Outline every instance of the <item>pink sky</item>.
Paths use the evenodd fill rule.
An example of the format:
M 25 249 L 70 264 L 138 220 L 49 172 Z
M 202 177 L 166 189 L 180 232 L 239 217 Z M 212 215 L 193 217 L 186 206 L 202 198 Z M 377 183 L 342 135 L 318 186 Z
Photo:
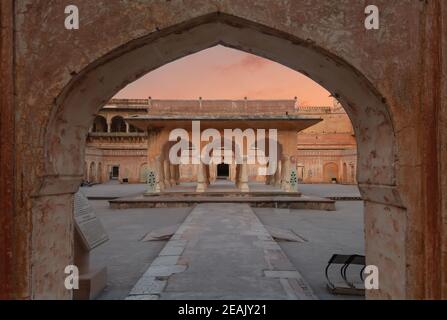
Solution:
M 172 62 L 150 73 L 129 85 L 117 94 L 115 98 L 146 98 L 150 96 L 154 99 L 197 99 L 201 97 L 205 99 L 242 99 L 246 97 L 250 99 L 292 99 L 297 96 L 301 104 L 308 105 L 332 105 L 332 98 L 329 97 L 330 93 L 312 80 L 297 72 L 274 62 L 254 55 L 221 46 L 217 46 Z

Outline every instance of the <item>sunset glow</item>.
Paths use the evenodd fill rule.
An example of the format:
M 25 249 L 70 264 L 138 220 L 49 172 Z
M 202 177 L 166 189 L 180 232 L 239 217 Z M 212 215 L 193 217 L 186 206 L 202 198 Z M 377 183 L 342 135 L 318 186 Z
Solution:
M 316 105 L 320 106 L 333 104 L 330 93 L 315 82 L 302 74 L 272 61 L 250 54 L 221 46 L 217 46 L 175 61 L 149 73 L 140 79 L 129 85 L 117 94 L 115 98 L 146 98 L 150 96 L 155 99 L 196 99 L 200 97 L 204 99 L 242 99 L 246 97 L 250 99 L 291 99 L 297 97 L 301 105 Z

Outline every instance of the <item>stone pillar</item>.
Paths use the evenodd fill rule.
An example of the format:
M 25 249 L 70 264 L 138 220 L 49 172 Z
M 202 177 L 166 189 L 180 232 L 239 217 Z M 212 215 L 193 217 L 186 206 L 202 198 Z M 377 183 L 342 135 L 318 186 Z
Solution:
M 169 160 L 164 160 L 163 164 L 164 166 L 164 180 L 165 188 L 167 188 L 171 187 L 171 177 L 170 164 Z
M 107 123 L 107 133 L 111 133 L 112 129 L 111 131 L 111 123 L 109 120 Z
M 235 182 L 235 167 L 234 165 L 230 165 L 230 170 L 229 179 L 231 182 Z M 217 175 L 217 167 L 216 169 L 216 177 Z
M 243 157 L 243 162 L 240 167 L 240 173 L 239 186 L 238 186 L 241 192 L 250 192 L 248 182 L 249 182 L 248 171 L 247 157 Z
M 267 175 L 266 178 L 266 180 L 265 184 L 268 185 L 273 185 L 274 183 L 274 177 L 276 176 L 272 175 Z
M 208 167 L 210 167 L 209 171 L 210 169 L 210 182 L 213 183 L 217 180 L 217 165 L 213 163 L 213 164 Z
M 180 183 L 180 165 L 176 165 L 174 166 L 175 170 L 175 180 L 177 185 L 181 184 Z
M 280 161 L 278 161 L 277 168 L 276 172 L 275 173 L 272 177 L 272 185 L 275 187 L 280 187 L 281 185 L 281 167 Z
M 171 186 L 175 186 L 177 185 L 176 174 L 176 166 L 174 164 L 170 164 L 170 180 Z
M 282 174 L 281 189 L 286 192 L 291 192 L 290 183 L 291 169 L 290 158 L 289 156 L 284 156 L 282 160 Z
M 240 164 L 236 164 L 236 168 L 235 172 L 236 170 L 235 177 L 235 184 L 238 189 L 240 185 Z
M 202 193 L 206 191 L 207 187 L 207 182 L 206 167 L 202 162 L 198 165 L 197 180 L 197 187 L 196 192 Z
M 164 191 L 165 187 L 164 180 L 164 166 L 162 161 L 161 156 L 157 156 L 159 157 L 156 157 L 155 162 L 156 180 L 156 192 L 160 192 Z
M 211 171 L 210 167 L 211 169 L 210 165 L 205 165 L 206 179 L 207 185 L 210 185 L 211 183 L 211 174 L 210 169 Z

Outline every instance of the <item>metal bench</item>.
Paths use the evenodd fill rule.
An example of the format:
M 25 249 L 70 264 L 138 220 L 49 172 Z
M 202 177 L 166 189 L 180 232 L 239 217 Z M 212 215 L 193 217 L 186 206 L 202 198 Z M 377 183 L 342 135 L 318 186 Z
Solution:
M 353 265 L 362 266 L 359 276 L 363 284 L 364 278 L 363 274 L 366 266 L 365 261 L 365 256 L 357 255 L 346 255 L 334 254 L 329 261 L 325 271 L 327 282 L 327 287 L 328 291 L 332 294 L 341 295 L 348 295 L 365 296 L 365 291 L 364 286 L 355 285 L 353 282 L 348 279 L 347 270 L 348 272 L 349 267 Z M 344 283 L 335 285 L 333 281 L 332 282 L 329 276 L 329 271 L 332 265 L 341 265 L 340 272 L 341 278 Z

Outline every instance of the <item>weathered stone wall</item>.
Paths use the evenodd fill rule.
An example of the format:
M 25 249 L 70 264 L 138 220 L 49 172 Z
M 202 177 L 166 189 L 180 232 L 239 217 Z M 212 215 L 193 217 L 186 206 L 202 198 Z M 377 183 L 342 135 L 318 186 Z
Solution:
M 26 278 L 19 279 L 14 275 L 14 271 L 18 266 L 16 259 L 17 256 L 23 256 L 22 267 L 19 271 L 22 271 L 27 263 L 26 257 L 28 253 L 26 249 L 27 244 L 24 238 L 16 237 L 14 218 L 15 195 L 14 188 L 15 165 L 14 156 L 14 94 L 13 31 L 13 6 L 11 1 L 2 1 L 0 4 L 0 147 L 0 207 L 2 208 L 0 212 L 0 299 L 10 298 L 17 287 L 22 294 L 22 298 L 29 296 L 24 288 L 26 288 Z M 12 250 L 15 245 L 16 251 Z
M 368 297 L 401 298 L 447 298 L 446 201 L 445 151 L 447 138 L 446 127 L 445 45 L 447 6 L 442 0 L 423 1 L 405 0 L 397 1 L 375 0 L 381 11 L 381 30 L 367 32 L 363 25 L 365 2 L 352 0 L 247 1 L 223 0 L 160 1 L 80 0 L 2 0 L 1 5 L 2 37 L 1 48 L 1 101 L 2 135 L 13 132 L 14 139 L 2 142 L 1 181 L 2 233 L 6 239 L 0 253 L 2 268 L 11 271 L 6 277 L 0 271 L 2 296 L 22 298 L 70 298 L 71 294 L 63 288 L 63 269 L 73 258 L 71 196 L 83 175 L 84 142 L 95 113 L 124 85 L 159 65 L 219 41 L 270 58 L 308 74 L 337 96 L 352 118 L 359 144 L 359 170 L 362 193 L 366 201 L 367 260 L 382 268 L 382 289 Z M 138 47 L 141 41 L 151 42 L 169 35 L 169 30 L 178 30 L 197 37 L 188 42 L 189 52 L 184 42 L 158 41 L 156 46 L 147 47 L 153 55 L 144 54 L 146 67 L 141 67 Z M 70 32 L 64 29 L 64 6 L 77 3 L 81 13 L 81 29 Z M 193 30 L 182 23 L 214 13 L 206 19 L 223 22 Z M 297 57 L 313 57 L 318 60 L 300 61 Z M 15 124 L 3 127 L 4 118 Z M 120 72 L 111 72 L 113 66 L 121 67 Z M 12 42 L 11 24 L 16 31 Z M 267 42 L 255 42 L 265 38 L 272 39 Z M 381 109 L 386 105 L 389 116 Z M 306 55 L 298 55 L 295 48 Z
M 357 168 L 357 156 L 356 149 L 348 150 L 315 149 L 313 150 L 299 150 L 297 155 L 298 159 L 298 174 L 300 179 L 305 183 L 332 183 L 332 178 L 336 178 L 337 183 L 346 184 L 356 184 Z M 336 167 L 335 174 L 328 176 L 326 169 L 330 165 Z
M 87 147 L 85 161 L 86 170 L 85 171 L 84 180 L 93 183 L 104 183 L 111 180 L 112 167 L 116 166 L 119 167 L 119 175 L 116 180 L 123 182 L 126 178 L 129 183 L 141 183 L 142 171 L 145 164 L 147 164 L 147 148 L 140 149 L 137 145 L 128 145 L 119 144 L 114 146 L 114 150 L 103 150 L 90 147 Z M 90 171 L 93 165 L 93 172 Z
M 357 184 L 357 145 L 354 130 L 348 116 L 341 107 L 335 104 L 336 107 L 307 107 L 298 109 L 298 113 L 312 116 L 321 117 L 323 121 L 309 128 L 304 130 L 298 134 L 298 172 L 304 183 L 331 183 L 332 178 L 336 178 L 338 183 L 347 184 Z M 335 166 L 334 174 L 328 176 L 325 171 L 328 166 Z
M 440 176 L 439 187 L 440 203 L 442 215 L 441 220 L 441 225 L 447 225 L 447 140 L 447 35 L 447 19 L 444 18 L 447 16 L 447 5 L 443 4 L 440 10 L 442 18 L 438 17 L 441 25 L 442 31 L 440 36 L 442 40 L 440 44 L 440 60 L 441 64 L 440 69 L 442 70 L 440 88 L 438 125 L 439 131 L 438 155 L 439 171 L 439 178 Z M 441 258 L 440 269 L 447 270 L 447 255 L 444 253 L 447 252 L 447 228 L 443 228 L 441 236 L 441 250 L 444 254 Z M 444 298 L 447 298 L 446 288 L 447 286 L 447 274 L 445 271 L 441 276 L 441 289 L 444 293 Z

